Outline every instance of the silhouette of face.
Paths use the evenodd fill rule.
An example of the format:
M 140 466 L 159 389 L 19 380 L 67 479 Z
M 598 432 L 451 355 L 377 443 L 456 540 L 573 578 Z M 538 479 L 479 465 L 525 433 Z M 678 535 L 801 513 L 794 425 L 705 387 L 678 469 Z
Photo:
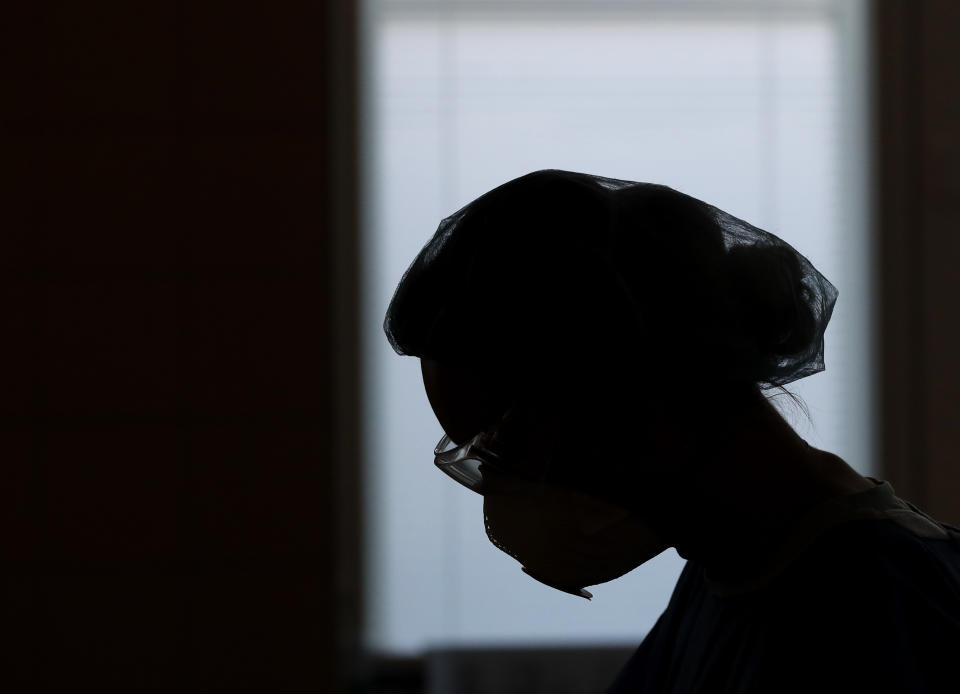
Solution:
M 487 534 L 493 544 L 519 561 L 532 577 L 562 591 L 589 597 L 582 588 L 619 577 L 662 551 L 667 547 L 633 512 L 589 493 L 547 484 L 533 484 L 505 475 L 484 476 L 489 487 L 484 497 L 484 511 Z M 424 385 L 433 410 L 445 432 L 457 443 L 462 443 L 499 421 L 511 403 L 509 386 L 495 376 L 421 359 Z M 524 454 L 516 462 L 531 463 L 539 469 L 569 450 L 555 433 L 538 428 L 536 417 L 521 421 Z M 504 430 L 499 426 L 495 438 Z

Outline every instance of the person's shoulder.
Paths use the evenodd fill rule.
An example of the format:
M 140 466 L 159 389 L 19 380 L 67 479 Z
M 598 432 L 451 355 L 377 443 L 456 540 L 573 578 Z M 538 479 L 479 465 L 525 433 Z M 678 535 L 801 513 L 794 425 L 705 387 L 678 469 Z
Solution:
M 905 619 L 904 613 L 911 613 L 910 620 L 918 627 L 923 623 L 954 622 L 945 626 L 960 633 L 960 544 L 947 537 L 924 536 L 891 519 L 873 519 L 843 523 L 823 534 L 785 574 L 770 593 L 774 601 L 779 601 L 785 613 L 810 630 L 817 630 L 819 624 L 835 624 L 837 636 L 853 637 L 858 632 L 864 639 L 881 638 L 883 633 Z
M 936 692 L 954 691 L 956 683 L 950 671 L 960 647 L 960 543 L 919 534 L 887 518 L 843 523 L 822 536 L 770 592 L 768 633 L 751 691 L 790 691 L 809 691 L 828 681 L 836 684 L 836 690 Z M 782 681 L 786 671 L 794 674 L 789 683 Z
M 946 667 L 960 650 L 960 544 L 949 537 L 919 534 L 909 527 L 886 518 L 843 523 L 822 536 L 778 586 L 775 602 L 781 617 L 773 629 L 779 644 L 771 646 L 771 663 L 806 667 L 810 674 L 836 672 L 850 685 L 857 687 L 870 681 L 882 687 L 893 682 L 908 688 L 896 691 L 939 692 L 930 677 Z
M 813 585 L 832 586 L 838 590 L 845 587 L 861 590 L 895 590 L 903 592 L 922 591 L 926 596 L 960 601 L 960 535 L 954 537 L 947 526 L 924 528 L 922 520 L 879 518 L 840 524 L 823 535 L 800 564 L 800 574 Z

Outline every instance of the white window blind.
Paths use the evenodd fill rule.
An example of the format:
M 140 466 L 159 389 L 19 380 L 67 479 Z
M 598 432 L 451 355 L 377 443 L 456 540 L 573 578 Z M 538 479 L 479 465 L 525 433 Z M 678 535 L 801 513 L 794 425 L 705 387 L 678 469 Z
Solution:
M 858 37 L 856 18 L 826 2 L 768 3 L 783 11 L 754 11 L 753 3 L 704 2 L 676 4 L 684 11 L 665 11 L 665 3 L 591 5 L 591 13 L 542 12 L 539 7 L 567 7 L 550 2 L 451 4 L 386 1 L 369 7 L 368 232 L 366 242 L 366 488 L 368 492 L 368 641 L 375 650 L 412 654 L 434 645 L 517 642 L 638 643 L 665 606 L 683 561 L 671 550 L 618 581 L 596 587 L 592 603 L 553 591 L 522 574 L 516 562 L 489 545 L 484 533 L 480 498 L 452 483 L 432 466 L 432 448 L 441 433 L 423 393 L 417 360 L 393 355 L 379 327 L 396 282 L 442 218 L 494 186 L 535 169 L 560 168 L 665 184 L 716 205 L 786 239 L 809 258 L 841 291 L 827 336 L 826 371 L 791 386 L 810 406 L 814 427 L 794 414 L 789 418 L 812 445 L 835 451 L 864 473 L 871 470 L 866 291 L 868 252 L 863 218 L 862 123 L 856 119 L 859 78 L 849 43 Z

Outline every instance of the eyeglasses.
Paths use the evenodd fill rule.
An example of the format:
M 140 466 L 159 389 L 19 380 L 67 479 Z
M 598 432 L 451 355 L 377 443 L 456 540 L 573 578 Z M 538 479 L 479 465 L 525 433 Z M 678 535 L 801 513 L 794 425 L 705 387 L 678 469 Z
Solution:
M 503 471 L 504 466 L 499 455 L 491 450 L 486 444 L 489 437 L 486 432 L 482 432 L 458 447 L 447 434 L 441 438 L 434 450 L 434 464 L 447 475 L 472 491 L 484 494 L 484 474 L 492 470 Z
M 502 490 L 505 484 L 522 480 L 527 482 L 542 483 L 554 477 L 550 470 L 551 466 L 537 463 L 519 452 L 506 456 L 509 450 L 503 450 L 503 441 L 493 441 L 489 430 L 478 434 L 466 442 L 458 446 L 446 434 L 441 438 L 434 450 L 434 463 L 439 469 L 462 485 L 477 493 L 482 494 L 494 487 Z M 491 449 L 491 443 L 498 449 Z

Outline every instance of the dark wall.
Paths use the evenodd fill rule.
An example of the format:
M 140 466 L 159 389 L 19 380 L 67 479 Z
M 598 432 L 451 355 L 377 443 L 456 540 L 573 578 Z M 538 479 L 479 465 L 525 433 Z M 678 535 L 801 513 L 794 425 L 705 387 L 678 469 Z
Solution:
M 0 252 L 4 322 L 0 432 L 0 540 L 3 661 L 0 685 L 2 691 L 236 692 L 333 691 L 339 675 L 333 560 L 338 550 L 335 493 L 331 266 L 327 12 L 322 1 L 191 2 L 44 2 L 4 15 L 3 200 Z
M 874 0 L 873 63 L 877 146 L 875 160 L 880 346 L 879 392 L 881 397 L 879 427 L 884 473 L 899 494 L 945 522 L 960 524 L 960 311 L 957 305 L 960 294 L 960 58 L 960 4 L 954 0 Z

